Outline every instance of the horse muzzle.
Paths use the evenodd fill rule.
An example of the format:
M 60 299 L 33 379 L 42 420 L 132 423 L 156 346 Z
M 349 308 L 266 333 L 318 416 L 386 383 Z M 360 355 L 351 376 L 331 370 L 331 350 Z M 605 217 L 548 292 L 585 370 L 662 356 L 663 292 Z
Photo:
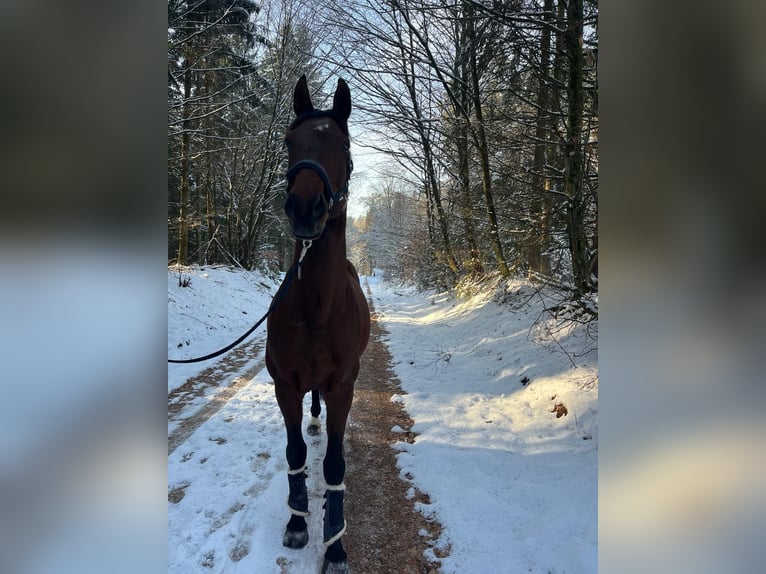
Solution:
M 314 240 L 319 238 L 323 231 L 328 218 L 327 205 L 322 196 L 318 194 L 313 196 L 308 200 L 301 200 L 296 195 L 291 193 L 288 197 L 285 203 L 284 210 L 290 222 L 291 230 L 295 238 L 305 240 Z

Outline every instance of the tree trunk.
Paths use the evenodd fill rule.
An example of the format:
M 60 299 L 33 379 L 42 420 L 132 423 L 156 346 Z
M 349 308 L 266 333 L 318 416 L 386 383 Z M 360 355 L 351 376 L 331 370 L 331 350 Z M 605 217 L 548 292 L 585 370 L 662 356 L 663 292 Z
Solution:
M 464 8 L 467 20 L 467 30 L 469 46 L 475 48 L 470 50 L 470 71 L 472 90 L 472 97 L 477 124 L 476 129 L 478 150 L 481 164 L 482 188 L 489 228 L 491 246 L 497 262 L 497 267 L 502 277 L 510 277 L 510 271 L 507 265 L 503 251 L 492 191 L 492 183 L 489 159 L 488 145 L 485 130 L 476 54 L 477 39 L 475 29 L 473 4 L 464 0 Z
M 426 123 L 423 118 L 418 101 L 415 86 L 416 75 L 413 66 L 413 61 L 407 57 L 403 43 L 400 47 L 402 58 L 403 70 L 417 125 L 419 138 L 424 155 L 427 184 L 430 188 L 430 196 L 433 201 L 437 223 L 440 232 L 444 254 L 444 260 L 450 270 L 454 274 L 458 274 L 460 269 L 459 265 L 453 253 L 446 217 L 441 198 L 440 190 L 433 159 L 433 153 Z M 409 35 L 412 36 L 412 28 Z M 412 37 L 409 42 L 412 44 Z
M 567 124 L 567 140 L 565 144 L 565 170 L 564 191 L 567 196 L 567 227 L 572 264 L 574 295 L 577 298 L 590 291 L 590 265 L 587 238 L 584 224 L 585 206 L 583 188 L 583 152 L 582 131 L 584 100 L 583 71 L 584 60 L 582 48 L 583 32 L 583 0 L 568 0 L 567 11 L 567 26 L 565 36 L 565 44 L 569 65 L 567 88 L 568 99 Z
M 459 120 L 459 133 L 457 143 L 460 195 L 462 206 L 462 216 L 465 232 L 465 237 L 469 250 L 469 261 L 463 266 L 473 273 L 483 273 L 483 268 L 480 253 L 476 239 L 473 221 L 473 206 L 469 173 L 468 139 L 467 128 L 464 122 Z
M 549 83 L 551 44 L 551 26 L 553 22 L 553 0 L 544 0 L 543 19 L 547 23 L 543 25 L 540 46 L 540 68 L 538 72 L 538 95 L 535 137 L 534 166 L 531 212 L 533 225 L 530 241 L 528 256 L 530 274 L 550 275 L 550 259 L 546 252 L 550 245 L 550 193 L 550 181 L 546 174 L 546 153 L 548 145 L 548 135 L 550 127 L 549 94 L 548 81 Z
M 188 264 L 188 214 L 189 192 L 189 156 L 191 152 L 190 147 L 190 124 L 189 119 L 191 112 L 187 103 L 191 95 L 192 77 L 191 69 L 187 68 L 184 74 L 184 95 L 185 103 L 182 110 L 183 117 L 181 147 L 180 153 L 181 157 L 180 184 L 180 199 L 178 227 L 178 265 L 184 265 Z
M 439 228 L 444 251 L 444 260 L 452 273 L 458 274 L 460 269 L 452 249 L 446 217 L 442 201 L 431 148 L 427 134 L 422 133 L 423 148 L 426 155 L 426 172 L 431 190 L 431 196 L 433 200 L 437 216 L 437 223 Z
M 467 93 L 468 77 L 468 48 L 465 44 L 465 35 L 461 33 L 464 26 L 461 19 L 456 19 L 455 32 L 455 63 L 454 74 L 455 80 L 453 90 L 455 96 L 459 98 L 461 105 L 453 105 L 457 135 L 455 141 L 458 164 L 458 181 L 462 215 L 466 241 L 469 251 L 468 261 L 464 263 L 464 268 L 474 273 L 483 273 L 483 266 L 473 223 L 473 204 L 471 196 L 469 140 L 468 120 L 464 118 L 462 110 L 467 110 L 469 106 L 469 97 Z

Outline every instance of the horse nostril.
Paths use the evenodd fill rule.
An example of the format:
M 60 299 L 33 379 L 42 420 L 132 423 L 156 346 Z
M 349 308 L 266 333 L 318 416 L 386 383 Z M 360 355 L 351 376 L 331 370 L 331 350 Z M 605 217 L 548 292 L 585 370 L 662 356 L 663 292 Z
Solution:
M 321 196 L 317 196 L 314 201 L 312 206 L 312 210 L 314 218 L 316 219 L 320 218 L 324 214 L 326 210 L 326 206 Z

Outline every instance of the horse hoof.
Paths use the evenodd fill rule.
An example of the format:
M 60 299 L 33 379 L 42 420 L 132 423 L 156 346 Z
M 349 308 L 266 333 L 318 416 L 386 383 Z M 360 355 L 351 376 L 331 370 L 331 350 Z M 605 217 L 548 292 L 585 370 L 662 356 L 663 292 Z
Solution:
M 305 547 L 309 539 L 308 529 L 303 529 L 305 530 L 297 531 L 285 530 L 283 537 L 283 545 L 290 548 L 299 549 Z
M 307 427 L 307 433 L 312 436 L 316 436 L 320 434 L 321 432 L 321 427 L 318 425 L 314 425 L 312 424 Z
M 343 560 L 339 562 L 331 562 L 326 559 L 324 559 L 323 565 L 321 570 L 321 574 L 350 574 L 349 564 L 347 560 Z

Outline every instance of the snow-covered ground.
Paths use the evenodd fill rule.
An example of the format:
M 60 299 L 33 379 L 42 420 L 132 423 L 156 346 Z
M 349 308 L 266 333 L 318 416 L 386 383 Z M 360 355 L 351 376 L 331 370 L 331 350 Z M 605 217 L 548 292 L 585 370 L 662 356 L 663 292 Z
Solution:
M 415 422 L 413 430 L 419 435 L 414 444 L 402 443 L 397 460 L 403 476 L 410 474 L 416 487 L 430 494 L 431 504 L 420 508 L 441 520 L 444 535 L 437 545 L 451 550 L 443 562 L 443 572 L 505 572 L 584 573 L 597 571 L 597 375 L 595 350 L 571 364 L 559 344 L 571 354 L 586 352 L 596 344 L 582 331 L 558 333 L 558 344 L 538 332 L 545 324 L 531 327 L 541 313 L 541 300 L 527 284 L 508 285 L 514 303 L 500 306 L 491 301 L 491 289 L 464 300 L 437 293 L 424 294 L 375 282 L 372 286 L 376 308 L 389 335 L 387 340 L 404 393 L 391 399 L 401 401 Z M 569 413 L 559 418 L 552 411 L 557 404 L 563 404 Z
M 267 310 L 278 283 L 260 274 L 224 267 L 205 267 L 173 268 L 168 274 L 168 357 L 174 359 L 187 359 L 206 355 L 229 344 L 249 329 Z M 215 363 L 220 358 L 201 363 L 168 365 L 168 392 L 178 388 L 190 377 Z M 248 340 L 265 339 L 265 322 Z M 179 281 L 188 283 L 188 287 L 179 286 Z
M 442 573 L 589 573 L 597 571 L 597 379 L 596 326 L 559 326 L 542 313 L 544 298 L 523 282 L 505 284 L 503 303 L 496 303 L 496 286 L 476 286 L 474 294 L 457 297 L 444 293 L 424 293 L 384 282 L 379 275 L 361 279 L 370 288 L 403 391 L 390 399 L 402 403 L 414 421 L 415 442 L 396 445 L 401 477 L 430 496 L 430 504 L 416 503 L 420 511 L 442 523 L 442 535 L 432 549 L 442 557 Z M 168 457 L 169 522 L 169 574 L 260 572 L 316 573 L 321 562 L 321 459 L 324 455 L 324 438 L 309 439 L 310 543 L 299 552 L 281 547 L 287 491 L 284 433 L 269 374 L 259 365 L 264 349 L 251 362 L 258 370 L 254 378 Z M 177 273 L 168 273 L 168 356 L 182 358 L 210 352 L 239 336 L 265 311 L 276 284 L 260 275 L 218 268 L 185 270 L 191 286 L 179 288 Z M 169 365 L 168 390 L 177 389 L 188 377 L 209 365 Z M 252 338 L 265 338 L 263 327 Z

